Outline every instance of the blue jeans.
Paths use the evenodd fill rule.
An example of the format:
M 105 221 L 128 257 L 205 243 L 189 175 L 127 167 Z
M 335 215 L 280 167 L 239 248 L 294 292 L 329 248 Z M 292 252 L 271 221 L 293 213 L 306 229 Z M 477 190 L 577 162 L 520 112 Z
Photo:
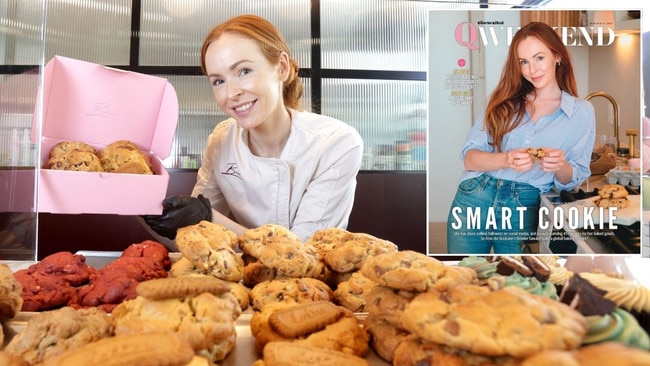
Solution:
M 478 177 L 465 180 L 460 183 L 449 213 L 447 225 L 447 239 L 448 253 L 463 254 L 490 254 L 491 249 L 497 254 L 522 254 L 522 241 L 536 239 L 538 215 L 540 200 L 540 190 L 528 184 L 513 181 L 496 179 L 485 173 Z

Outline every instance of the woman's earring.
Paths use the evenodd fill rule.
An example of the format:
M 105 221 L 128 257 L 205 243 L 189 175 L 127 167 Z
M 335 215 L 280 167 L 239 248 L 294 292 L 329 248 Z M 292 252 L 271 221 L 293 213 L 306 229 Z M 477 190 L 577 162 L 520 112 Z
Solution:
M 559 61 L 557 61 L 556 64 L 558 66 L 560 66 L 561 62 Z

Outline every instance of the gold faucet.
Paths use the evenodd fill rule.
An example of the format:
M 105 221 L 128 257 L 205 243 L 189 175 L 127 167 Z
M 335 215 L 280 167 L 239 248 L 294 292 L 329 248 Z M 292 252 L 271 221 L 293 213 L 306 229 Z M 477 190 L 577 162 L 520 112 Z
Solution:
M 614 98 L 610 94 L 600 91 L 591 93 L 584 98 L 588 101 L 591 99 L 598 96 L 603 97 L 610 101 L 613 107 L 614 129 L 615 141 L 616 139 L 615 145 L 615 149 L 614 151 L 617 156 L 619 153 L 620 142 L 619 141 L 619 108 L 618 104 Z

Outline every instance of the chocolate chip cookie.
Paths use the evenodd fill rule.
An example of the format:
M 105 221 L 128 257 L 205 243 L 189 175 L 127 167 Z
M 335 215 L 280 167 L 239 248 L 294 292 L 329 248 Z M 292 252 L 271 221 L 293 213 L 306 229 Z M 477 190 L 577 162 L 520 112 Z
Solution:
M 278 302 L 288 304 L 295 304 L 312 301 L 331 301 L 332 297 L 332 291 L 328 285 L 321 281 L 313 278 L 293 278 L 289 279 L 276 279 L 260 283 L 251 289 L 250 295 L 251 299 L 251 303 L 254 310 L 261 310 L 265 305 Z
M 375 282 L 384 286 L 410 291 L 424 292 L 433 289 L 442 291 L 453 286 L 478 282 L 476 271 L 470 268 L 447 265 L 436 259 L 414 251 L 406 250 L 381 254 L 367 259 L 361 269 L 361 273 Z
M 569 350 L 579 347 L 587 331 L 586 319 L 579 313 L 563 303 L 543 297 L 530 294 L 518 287 L 508 287 L 493 291 L 474 285 L 459 285 L 444 292 L 432 291 L 423 293 L 415 297 L 405 308 L 401 321 L 402 327 L 412 332 L 424 340 L 487 356 L 509 356 L 522 358 L 544 350 Z

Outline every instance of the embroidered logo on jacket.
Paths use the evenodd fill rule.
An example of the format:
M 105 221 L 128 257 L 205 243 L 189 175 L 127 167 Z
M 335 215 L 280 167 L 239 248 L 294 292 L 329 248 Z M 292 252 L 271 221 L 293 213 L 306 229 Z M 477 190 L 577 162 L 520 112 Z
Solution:
M 239 172 L 237 163 L 228 163 L 226 168 L 225 171 L 221 172 L 222 175 L 233 176 L 241 180 L 243 180 Z

